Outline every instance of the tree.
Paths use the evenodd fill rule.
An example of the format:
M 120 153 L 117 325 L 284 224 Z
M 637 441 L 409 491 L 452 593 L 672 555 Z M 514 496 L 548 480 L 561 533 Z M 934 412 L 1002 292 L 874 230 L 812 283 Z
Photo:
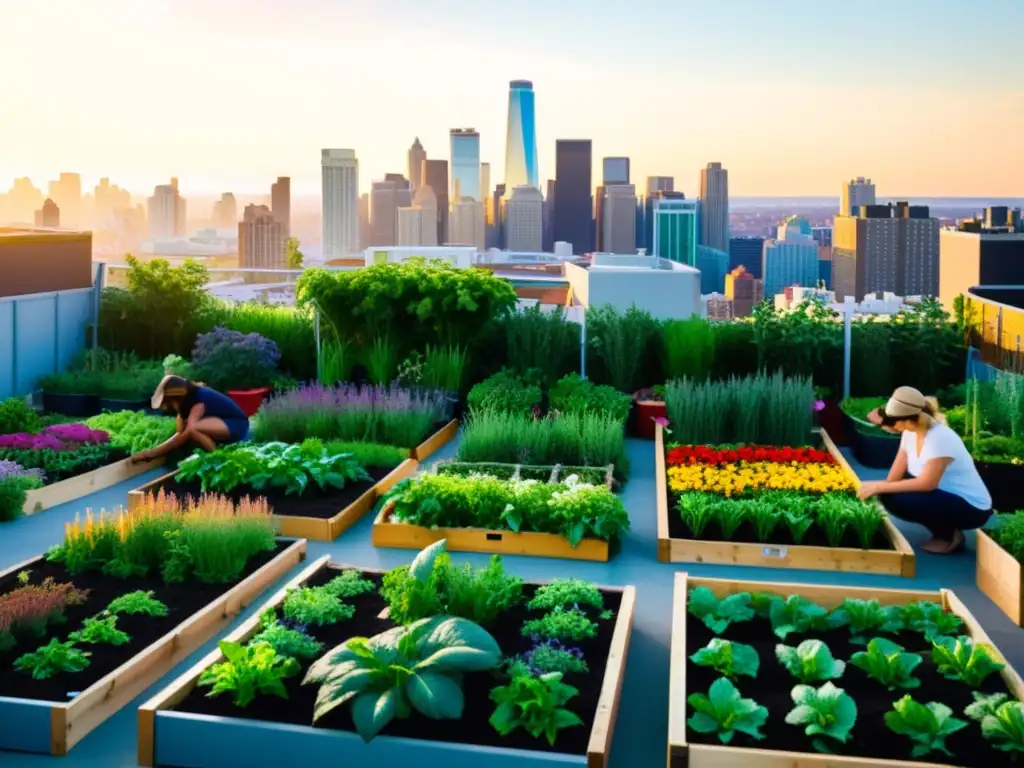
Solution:
M 304 256 L 299 248 L 300 244 L 298 238 L 291 237 L 287 239 L 286 248 L 286 264 L 289 269 L 299 269 L 303 267 Z

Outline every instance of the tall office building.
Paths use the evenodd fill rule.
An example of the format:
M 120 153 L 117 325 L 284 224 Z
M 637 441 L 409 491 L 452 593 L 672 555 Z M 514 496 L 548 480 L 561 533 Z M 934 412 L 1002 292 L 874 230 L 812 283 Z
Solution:
M 266 205 L 247 205 L 244 211 L 243 220 L 238 223 L 238 235 L 239 267 L 246 268 L 282 269 L 286 267 L 285 248 L 287 237 L 284 223 L 278 219 Z
M 232 192 L 224 192 L 218 201 L 214 204 L 211 219 L 212 226 L 217 229 L 226 229 L 236 227 L 239 220 L 238 215 L 237 201 Z
M 371 238 L 370 217 L 370 197 L 369 193 L 362 193 L 358 199 L 358 242 L 360 250 L 364 249 L 370 245 Z
M 791 216 L 778 227 L 778 237 L 774 240 L 767 240 L 764 244 L 762 267 L 764 295 L 771 297 L 783 292 L 785 288 L 796 285 L 811 288 L 815 287 L 819 281 L 818 245 L 811 235 L 811 229 L 807 221 L 801 217 Z
M 691 200 L 686 200 L 682 193 L 662 193 L 659 197 L 653 199 L 652 213 L 653 217 L 653 255 L 669 260 L 696 267 L 696 248 L 698 244 L 698 202 Z
M 491 197 L 491 201 L 492 207 L 495 212 L 495 224 L 489 231 L 486 241 L 489 247 L 499 248 L 500 249 L 505 247 L 505 232 L 504 211 L 502 203 L 505 197 L 506 185 L 502 183 L 496 185 Z
M 480 250 L 485 249 L 486 235 L 482 203 L 468 198 L 464 198 L 453 204 L 449 229 L 449 244 L 454 245 L 473 246 Z
M 608 253 L 625 254 L 635 253 L 637 199 L 634 185 L 617 183 L 604 188 L 602 219 L 602 249 Z
M 155 186 L 153 197 L 148 198 L 148 207 L 147 214 L 149 225 L 149 238 L 154 239 L 161 239 L 185 236 L 186 232 L 186 200 L 180 196 L 177 186 L 177 180 L 172 178 L 172 184 Z
M 321 161 L 322 167 L 322 206 L 323 252 L 325 260 L 343 257 L 356 253 L 359 249 L 359 217 L 358 162 L 355 151 L 351 149 L 323 149 Z
M 602 185 L 597 188 L 594 197 L 594 213 L 596 241 L 594 250 L 615 253 L 631 253 L 635 244 L 635 208 L 633 229 L 634 233 L 634 245 L 627 251 L 621 251 L 606 242 L 606 227 L 605 223 L 606 211 L 607 190 L 612 186 L 629 184 L 630 172 L 630 162 L 628 157 L 604 157 L 602 161 Z
M 659 192 L 674 192 L 674 177 L 662 176 L 647 176 L 647 185 L 646 196 L 652 196 Z
M 592 140 L 556 140 L 556 151 L 555 203 L 553 213 L 553 241 L 570 243 L 576 256 L 593 251 L 592 234 L 593 227 L 592 204 Z
M 760 279 L 762 275 L 761 271 L 764 245 L 765 238 L 759 237 L 744 236 L 730 238 L 729 251 L 730 257 L 728 270 L 733 271 L 738 267 L 743 266 L 755 279 Z
M 512 190 L 512 194 L 504 201 L 505 209 L 504 214 L 507 249 L 511 251 L 541 252 L 543 241 L 543 198 L 539 188 L 523 185 Z
M 451 171 L 450 188 L 450 201 L 454 211 L 454 203 L 464 198 L 480 202 L 481 198 L 480 183 L 480 135 L 474 128 L 450 130 Z
M 408 151 L 407 167 L 407 175 L 414 193 L 425 183 L 423 178 L 424 166 L 427 156 L 425 151 L 418 137 L 416 137 L 411 147 Z
M 493 225 L 495 216 L 491 186 L 491 163 L 481 162 L 480 167 L 480 180 L 481 200 L 484 204 L 485 210 L 485 221 L 489 228 Z
M 409 181 L 399 174 L 387 174 L 384 180 L 373 182 L 370 195 L 370 206 L 371 246 L 395 246 L 398 241 L 398 209 L 412 206 L 412 196 Z
M 449 186 L 448 175 L 448 162 L 444 160 L 436 160 L 428 159 L 423 161 L 422 185 L 429 186 L 433 191 L 437 202 L 438 218 L 437 227 L 438 231 L 437 242 L 442 245 L 448 243 L 448 232 L 450 205 L 448 190 Z
M 939 297 L 947 311 L 952 311 L 954 298 L 961 294 L 965 294 L 973 287 L 999 287 L 1024 285 L 1024 234 L 1012 231 L 1004 225 L 998 224 L 994 227 L 983 226 L 975 231 L 942 230 L 940 234 Z
M 733 317 L 748 317 L 752 314 L 753 308 L 763 300 L 764 296 L 762 282 L 741 266 L 731 271 L 725 278 L 725 295 L 732 304 Z
M 862 205 L 872 206 L 876 204 L 875 184 L 870 180 L 863 177 L 858 177 L 842 184 L 839 214 L 845 216 L 857 216 Z
M 50 199 L 46 199 L 43 204 L 40 210 L 35 212 L 35 225 L 40 227 L 53 228 L 60 228 L 60 208 Z
M 700 180 L 700 243 L 725 252 L 729 250 L 729 211 L 728 188 L 728 171 L 718 162 L 711 162 L 701 171 Z
M 290 177 L 278 177 L 276 182 L 271 185 L 271 210 L 274 218 L 283 225 L 286 240 L 290 235 L 291 213 L 291 200 Z
M 813 238 L 820 246 L 832 246 L 832 227 L 811 227 L 811 233 Z
M 544 252 L 553 252 L 554 242 L 553 230 L 554 210 L 555 189 L 556 181 L 550 178 L 546 183 L 544 205 L 543 236 L 543 243 L 542 247 Z
M 512 80 L 509 86 L 507 133 L 504 184 L 509 195 L 519 186 L 529 186 L 539 189 L 535 102 L 535 96 L 532 82 L 525 80 Z
M 607 186 L 615 184 L 630 184 L 630 159 L 627 157 L 605 157 L 602 161 L 602 182 L 603 186 Z
M 438 246 L 437 207 L 436 195 L 431 187 L 425 185 L 417 189 L 413 196 L 411 206 L 398 208 L 397 215 L 397 246 Z
M 81 177 L 78 173 L 60 173 L 58 180 L 49 182 L 49 192 L 48 196 L 60 209 L 65 229 L 79 229 L 82 225 L 81 217 L 82 199 Z
M 697 245 L 696 250 L 696 266 L 701 275 L 701 295 L 719 294 L 723 292 L 725 278 L 729 271 L 729 253 L 701 245 Z
M 836 215 L 834 223 L 831 272 L 833 288 L 839 301 L 846 296 L 854 296 L 859 302 L 866 294 L 888 290 L 900 296 L 922 295 L 935 297 L 939 292 L 939 219 L 930 217 L 928 206 L 912 206 L 905 202 L 899 202 L 894 205 L 862 205 L 857 216 Z

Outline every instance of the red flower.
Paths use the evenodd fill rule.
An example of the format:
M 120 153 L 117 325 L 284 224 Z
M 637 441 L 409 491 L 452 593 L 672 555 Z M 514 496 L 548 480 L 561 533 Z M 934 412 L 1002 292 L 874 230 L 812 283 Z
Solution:
M 717 448 L 710 446 L 678 445 L 670 448 L 666 453 L 666 462 L 668 466 L 700 464 L 717 465 L 736 463 L 769 462 L 776 463 L 814 463 L 833 464 L 834 460 L 828 452 L 808 447 L 797 448 L 768 446 L 746 445 L 733 448 Z

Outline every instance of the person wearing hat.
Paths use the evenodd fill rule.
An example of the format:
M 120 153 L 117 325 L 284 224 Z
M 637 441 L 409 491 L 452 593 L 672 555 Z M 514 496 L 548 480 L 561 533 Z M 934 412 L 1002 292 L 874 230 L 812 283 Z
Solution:
M 179 376 L 168 375 L 160 382 L 151 399 L 151 407 L 177 416 L 177 426 L 175 435 L 157 447 L 135 454 L 131 458 L 131 463 L 141 463 L 154 460 L 191 442 L 208 451 L 213 451 L 219 445 L 241 442 L 249 437 L 249 419 L 238 405 L 224 394 Z
M 932 538 L 922 546 L 928 553 L 949 554 L 961 550 L 964 545 L 963 531 L 983 527 L 992 515 L 992 499 L 976 468 L 972 457 L 959 435 L 946 424 L 934 398 L 927 398 L 913 387 L 899 387 L 884 407 L 870 414 L 869 420 L 888 431 L 901 435 L 900 449 L 885 481 L 861 483 L 858 496 L 863 499 L 879 496 L 888 512 L 895 517 L 922 525 L 931 532 Z

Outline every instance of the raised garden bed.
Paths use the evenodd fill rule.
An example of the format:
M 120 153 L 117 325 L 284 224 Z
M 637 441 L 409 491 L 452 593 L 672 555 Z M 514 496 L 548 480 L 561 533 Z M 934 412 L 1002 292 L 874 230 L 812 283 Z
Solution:
M 165 584 L 158 574 L 145 577 L 122 579 L 96 572 L 70 575 L 64 565 L 37 557 L 0 572 L 0 595 L 20 587 L 26 571 L 31 585 L 40 585 L 46 577 L 90 591 L 84 602 L 65 609 L 66 622 L 56 626 L 50 637 L 62 637 L 82 627 L 84 619 L 101 612 L 113 599 L 138 590 L 154 592 L 153 596 L 167 606 L 168 616 L 118 615 L 117 628 L 132 638 L 123 645 L 92 644 L 85 646 L 92 655 L 88 666 L 78 673 L 62 672 L 42 681 L 12 667 L 15 658 L 44 644 L 44 638 L 20 640 L 15 649 L 0 654 L 0 749 L 63 755 L 88 734 L 226 626 L 248 605 L 305 557 L 306 541 L 279 541 L 275 550 L 252 556 L 240 578 L 229 584 L 207 584 L 194 579 L 178 584 Z
M 1024 575 L 1021 562 L 1004 549 L 995 539 L 983 530 L 978 530 L 977 535 L 977 544 L 976 585 L 988 597 L 1018 626 L 1024 626 Z
M 738 540 L 734 537 L 728 541 L 693 538 L 678 512 L 670 506 L 665 449 L 665 432 L 659 423 L 655 439 L 657 520 L 658 524 L 658 559 L 662 562 L 691 562 L 818 570 L 828 570 L 885 574 L 913 577 L 916 572 L 914 551 L 886 514 L 870 548 L 860 548 L 852 531 L 848 531 L 841 546 L 829 546 L 814 528 L 808 531 L 803 544 L 794 544 L 780 527 L 768 541 Z M 848 464 L 839 463 L 855 479 Z M 715 533 L 709 529 L 704 533 Z
M 141 464 L 133 464 L 126 458 L 58 482 L 27 492 L 23 513 L 29 515 L 66 503 L 90 494 L 106 489 L 164 464 L 163 458 Z
M 678 572 L 675 583 L 670 678 L 668 761 L 670 768 L 717 768 L 740 765 L 752 768 L 853 768 L 973 765 L 991 768 L 1014 765 L 1009 752 L 999 752 L 983 737 L 981 724 L 963 711 L 975 701 L 971 691 L 1007 694 L 1010 701 L 1024 697 L 1024 685 L 961 601 L 950 590 L 916 591 L 694 578 Z M 1005 666 L 984 679 L 976 690 L 959 680 L 945 678 L 931 657 L 932 643 L 921 633 L 922 626 L 939 627 L 928 622 L 907 628 L 907 614 L 897 608 L 894 614 L 900 631 L 882 635 L 880 630 L 864 633 L 863 641 L 881 636 L 922 658 L 909 674 L 919 681 L 918 686 L 891 690 L 868 675 L 852 660 L 853 654 L 868 650 L 866 644 L 854 643 L 849 625 L 821 631 L 795 631 L 780 640 L 770 620 L 758 614 L 756 597 L 749 605 L 756 607 L 752 619 L 734 621 L 721 630 L 720 639 L 749 646 L 758 655 L 759 663 L 755 676 L 741 675 L 732 681 L 742 696 L 768 709 L 757 739 L 738 730 L 725 745 L 714 731 L 701 733 L 692 726 L 696 706 L 688 699 L 692 694 L 705 694 L 721 676 L 712 667 L 699 665 L 692 658 L 716 637 L 707 624 L 688 610 L 694 589 L 708 590 L 717 600 L 742 593 L 804 598 L 829 613 L 829 619 L 848 600 L 880 603 L 882 608 L 927 602 L 936 605 L 930 610 L 959 617 L 959 627 L 947 623 L 941 630 L 972 639 L 974 646 L 990 645 L 992 658 Z M 846 664 L 832 683 L 853 699 L 858 713 L 845 743 L 823 735 L 820 739 L 833 754 L 817 751 L 803 725 L 790 725 L 784 720 L 794 707 L 792 691 L 800 682 L 777 660 L 776 647 L 780 643 L 795 649 L 807 639 L 823 640 L 834 659 Z M 967 723 L 944 738 L 948 754 L 939 751 L 911 754 L 915 742 L 888 729 L 886 715 L 907 693 L 919 704 L 936 702 L 952 709 L 951 716 Z M 826 681 L 812 678 L 808 683 L 816 690 Z
M 460 718 L 433 720 L 413 709 L 410 718 L 393 720 L 367 744 L 354 731 L 350 704 L 343 704 L 310 726 L 318 685 L 302 685 L 303 672 L 285 681 L 288 698 L 262 697 L 243 710 L 234 706 L 230 696 L 206 697 L 207 688 L 197 686 L 205 670 L 225 659 L 218 648 L 138 709 L 138 760 L 141 765 L 213 768 L 235 764 L 253 768 L 277 768 L 285 755 L 300 756 L 303 765 L 336 764 L 397 768 L 418 764 L 460 768 L 575 765 L 604 768 L 608 762 L 633 619 L 635 588 L 601 588 L 600 593 L 611 616 L 598 620 L 599 632 L 595 638 L 568 644 L 579 646 L 590 671 L 565 673 L 564 682 L 577 688 L 579 693 L 565 704 L 583 723 L 560 730 L 553 746 L 518 729 L 502 737 L 488 721 L 496 708 L 488 693 L 503 680 L 497 672 L 467 672 L 463 680 L 464 704 Z M 306 628 L 328 650 L 356 636 L 370 637 L 393 628 L 384 600 L 374 591 L 344 600 L 356 610 L 352 619 L 331 626 Z M 524 621 L 539 614 L 519 603 L 485 626 L 505 656 L 526 653 L 533 643 L 520 632 Z M 310 565 L 264 605 L 260 612 L 279 611 L 290 589 L 322 586 L 338 575 L 341 568 L 325 557 Z M 261 630 L 262 616 L 255 616 L 226 637 L 226 642 L 245 643 Z M 380 572 L 356 568 L 377 586 L 381 580 Z M 526 584 L 523 595 L 533 597 L 539 585 Z
M 458 420 L 453 419 L 442 426 L 424 441 L 414 448 L 410 450 L 410 458 L 420 462 L 424 461 L 454 439 L 458 431 L 459 425 Z
M 478 474 L 488 475 L 504 480 L 534 480 L 547 483 L 556 483 L 563 479 L 575 475 L 583 482 L 598 485 L 603 485 L 611 491 L 614 486 L 614 466 L 602 467 L 586 467 L 555 465 L 543 465 L 539 466 L 519 464 L 510 464 L 479 462 L 461 462 L 454 460 L 446 460 L 435 463 L 430 471 L 435 474 L 450 475 L 462 477 Z

